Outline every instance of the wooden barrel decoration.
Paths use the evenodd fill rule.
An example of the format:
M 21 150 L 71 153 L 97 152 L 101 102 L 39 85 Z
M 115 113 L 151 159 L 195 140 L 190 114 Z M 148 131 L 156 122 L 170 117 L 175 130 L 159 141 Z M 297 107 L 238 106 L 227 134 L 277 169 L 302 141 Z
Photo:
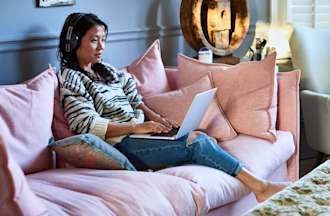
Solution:
M 226 56 L 231 54 L 240 47 L 248 31 L 250 22 L 249 17 L 248 0 L 182 0 L 180 11 L 180 19 L 182 31 L 185 38 L 191 47 L 197 51 L 203 47 L 207 47 L 211 49 L 215 55 L 222 56 Z

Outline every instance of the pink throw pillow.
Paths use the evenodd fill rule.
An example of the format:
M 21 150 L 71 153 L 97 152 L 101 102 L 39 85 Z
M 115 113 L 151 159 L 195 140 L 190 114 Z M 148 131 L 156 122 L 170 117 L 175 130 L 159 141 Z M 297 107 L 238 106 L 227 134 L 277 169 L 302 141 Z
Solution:
M 178 73 L 177 77 L 176 82 L 178 88 L 181 88 L 191 84 L 196 81 L 208 74 L 208 73 L 212 71 L 216 71 L 219 72 L 228 68 L 232 67 L 232 65 L 223 64 L 217 63 L 211 64 L 200 62 L 201 61 L 186 56 L 182 54 L 178 54 L 177 58 L 178 66 Z
M 57 85 L 57 78 L 52 69 L 48 69 L 32 79 L 27 81 L 23 84 L 0 86 L 0 133 L 8 145 L 8 149 L 26 174 L 48 169 L 52 167 L 52 157 L 51 152 L 47 147 L 52 135 L 51 127 L 53 116 L 54 94 L 55 88 Z
M 148 97 L 145 97 L 144 101 L 150 108 L 161 115 L 180 123 L 182 122 L 185 115 L 192 101 L 195 94 L 211 89 L 212 85 L 210 80 L 207 75 L 193 84 L 184 88 L 177 90 Z M 237 135 L 224 115 L 215 98 L 211 103 L 200 125 L 200 129 L 206 130 L 207 134 L 214 137 L 219 141 L 231 139 Z
M 161 93 L 166 92 L 170 90 L 167 79 L 164 66 L 162 61 L 160 47 L 160 43 L 157 39 L 148 49 L 142 56 L 135 60 L 132 64 L 127 67 L 127 70 L 135 79 L 138 91 L 142 96 L 146 96 Z
M 217 94 L 217 98 L 227 117 L 233 127 L 237 132 L 265 139 L 275 143 L 276 139 L 276 129 L 275 129 L 277 109 L 277 99 L 276 94 L 277 89 L 275 67 L 276 53 L 269 56 L 262 61 L 246 62 L 219 72 L 217 71 L 212 71 L 211 75 L 214 86 L 218 88 Z
M 0 192 L 1 196 L 0 201 L 0 209 L 1 215 L 47 215 L 47 209 L 44 205 L 31 190 L 21 169 L 15 160 L 11 155 L 1 137 L 0 138 Z

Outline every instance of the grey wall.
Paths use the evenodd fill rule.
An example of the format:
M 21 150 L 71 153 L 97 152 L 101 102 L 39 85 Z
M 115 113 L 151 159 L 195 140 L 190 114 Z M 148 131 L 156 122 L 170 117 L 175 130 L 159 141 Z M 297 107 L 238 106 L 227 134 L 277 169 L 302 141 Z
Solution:
M 130 63 L 136 58 L 141 55 L 152 41 L 157 38 L 161 39 L 163 59 L 165 65 L 176 65 L 176 56 L 177 52 L 181 52 L 191 56 L 196 54 L 186 45 L 180 29 L 179 14 L 181 0 L 77 0 L 74 6 L 47 8 L 36 8 L 36 0 L 11 0 L 9 1 L 1 1 L 0 6 L 0 84 L 11 84 L 20 82 L 29 78 L 39 73 L 47 67 L 48 63 L 58 67 L 58 63 L 56 55 L 58 40 L 58 36 L 65 18 L 69 13 L 76 12 L 93 12 L 100 16 L 110 27 L 110 34 L 107 43 L 107 49 L 105 53 L 104 59 L 110 62 L 117 67 L 121 67 Z M 237 51 L 236 55 L 242 56 L 251 44 L 254 34 L 254 25 L 257 20 L 269 21 L 269 4 L 268 0 L 250 0 L 251 23 L 251 27 L 243 47 Z

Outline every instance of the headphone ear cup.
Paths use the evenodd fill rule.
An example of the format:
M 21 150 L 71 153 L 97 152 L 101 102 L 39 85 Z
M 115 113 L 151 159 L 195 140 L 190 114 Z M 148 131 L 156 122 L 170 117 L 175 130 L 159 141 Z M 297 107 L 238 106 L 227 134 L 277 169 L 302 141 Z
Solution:
M 79 37 L 74 34 L 73 33 L 70 41 L 70 51 L 73 51 L 77 49 L 78 45 L 78 43 Z
M 73 51 L 77 49 L 78 48 L 78 44 L 79 38 L 73 31 L 75 26 L 81 18 L 85 16 L 85 14 L 83 13 L 79 13 L 70 23 L 70 24 L 67 30 L 66 36 L 65 49 L 68 53 Z

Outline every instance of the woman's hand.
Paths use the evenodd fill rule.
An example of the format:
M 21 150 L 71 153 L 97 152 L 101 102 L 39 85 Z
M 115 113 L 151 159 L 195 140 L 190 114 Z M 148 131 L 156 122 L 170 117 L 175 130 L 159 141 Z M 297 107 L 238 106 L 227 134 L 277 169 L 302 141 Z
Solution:
M 156 133 L 164 133 L 169 132 L 171 128 L 168 127 L 158 122 L 152 121 L 146 121 L 146 122 L 139 124 L 136 125 L 134 129 L 134 133 L 139 134 Z
M 180 125 L 176 122 L 174 121 L 163 117 L 158 114 L 154 113 L 153 115 L 148 116 L 149 120 L 151 120 L 157 122 L 158 122 L 164 125 L 170 129 L 174 128 L 178 128 Z
M 163 117 L 149 108 L 143 103 L 141 104 L 140 104 L 139 108 L 142 109 L 145 115 L 148 120 L 160 123 L 165 126 L 170 130 L 174 127 L 174 128 L 178 128 L 180 125 L 176 122 L 174 121 Z

